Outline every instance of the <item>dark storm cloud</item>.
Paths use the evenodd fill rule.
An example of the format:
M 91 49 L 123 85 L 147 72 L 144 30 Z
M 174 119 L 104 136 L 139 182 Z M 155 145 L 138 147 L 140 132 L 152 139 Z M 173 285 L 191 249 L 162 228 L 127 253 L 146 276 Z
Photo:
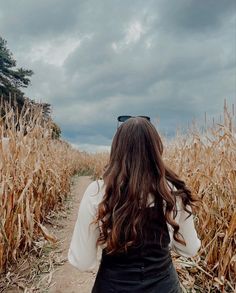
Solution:
M 29 96 L 52 103 L 53 109 L 53 116 L 62 129 L 65 138 L 73 143 L 90 150 L 109 145 L 116 129 L 116 116 L 123 114 L 151 116 L 153 121 L 159 118 L 158 130 L 172 136 L 177 125 L 185 125 L 193 118 L 203 119 L 204 111 L 216 116 L 222 109 L 223 98 L 228 97 L 233 101 L 235 97 L 236 86 L 235 81 L 236 53 L 236 2 L 215 0 L 201 1 L 194 0 L 165 1 L 82 1 L 75 0 L 65 1 L 60 0 L 42 1 L 0 1 L 0 26 L 2 36 L 7 39 L 10 46 L 20 65 L 34 69 L 35 74 L 32 78 L 32 86 L 25 91 Z
M 227 0 L 223 1 L 217 0 L 209 0 L 205 1 L 201 0 L 198 1 L 194 0 L 190 0 L 170 1 L 160 0 L 157 5 L 157 9 L 159 8 L 159 12 L 160 21 L 156 23 L 170 31 L 174 31 L 190 33 L 206 33 L 207 31 L 212 32 L 218 30 L 221 26 L 235 15 L 236 3 L 234 0 Z

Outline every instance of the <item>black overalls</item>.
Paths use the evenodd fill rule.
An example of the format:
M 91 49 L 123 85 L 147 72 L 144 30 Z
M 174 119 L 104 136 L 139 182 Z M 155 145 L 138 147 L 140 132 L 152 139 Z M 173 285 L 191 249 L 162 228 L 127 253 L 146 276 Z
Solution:
M 92 293 L 167 293 L 180 293 L 181 291 L 177 274 L 172 262 L 168 245 L 170 241 L 168 230 L 164 217 L 160 217 L 160 208 L 155 206 L 146 208 L 149 218 L 147 226 L 149 236 L 142 244 L 136 247 L 129 248 L 127 252 L 109 256 L 103 248 L 101 262 L 92 291 Z

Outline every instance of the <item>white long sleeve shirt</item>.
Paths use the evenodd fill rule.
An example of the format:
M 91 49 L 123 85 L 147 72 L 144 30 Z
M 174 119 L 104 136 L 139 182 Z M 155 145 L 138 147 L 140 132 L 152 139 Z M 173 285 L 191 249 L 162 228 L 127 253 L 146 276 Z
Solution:
M 98 205 L 103 198 L 104 192 L 103 180 L 97 180 L 90 183 L 85 191 L 80 204 L 76 223 L 75 224 L 73 233 L 68 253 L 68 259 L 69 263 L 77 268 L 81 271 L 88 271 L 94 269 L 97 263 L 97 251 L 96 242 L 99 235 L 99 230 L 98 226 L 94 224 L 90 225 L 96 216 Z M 200 248 L 201 243 L 197 235 L 194 224 L 192 215 L 187 218 L 188 214 L 183 208 L 182 201 L 177 200 L 177 214 L 175 221 L 180 225 L 179 231 L 184 238 L 186 245 L 186 247 L 173 239 L 173 228 L 168 224 L 169 233 L 171 242 L 169 247 L 177 253 L 183 256 L 188 257 L 194 256 Z M 187 208 L 191 211 L 191 206 Z

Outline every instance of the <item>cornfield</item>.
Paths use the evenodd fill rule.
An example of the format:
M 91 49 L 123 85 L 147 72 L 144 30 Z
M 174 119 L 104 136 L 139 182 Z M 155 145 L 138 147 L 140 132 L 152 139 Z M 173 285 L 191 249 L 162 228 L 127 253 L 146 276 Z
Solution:
M 50 131 L 52 122 L 43 120 L 42 111 L 39 107 L 25 108 L 21 115 L 15 117 L 11 108 L 4 104 L 0 106 L 5 108 L 5 118 L 0 121 L 0 265 L 0 272 L 6 272 L 8 264 L 16 262 L 19 257 L 32 247 L 40 236 L 50 241 L 55 241 L 43 224 L 43 220 L 48 213 L 63 204 L 63 199 L 69 195 L 71 177 L 77 172 L 92 175 L 94 179 L 100 178 L 109 157 L 109 153 L 91 154 L 74 150 L 67 142 L 52 139 Z M 209 127 L 202 133 L 195 125 L 185 134 L 177 134 L 174 140 L 168 142 L 163 136 L 164 150 L 164 160 L 186 183 L 198 201 L 194 209 L 196 226 L 202 245 L 198 256 L 188 259 L 174 255 L 175 264 L 181 280 L 183 292 L 234 292 L 236 288 L 236 208 L 236 136 L 234 122 L 232 116 L 225 107 L 224 112 L 224 123 Z
M 187 261 L 180 257 L 176 257 L 176 264 L 184 284 L 197 290 L 196 292 L 235 292 L 236 288 L 236 134 L 233 115 L 225 107 L 224 112 L 224 123 L 215 125 L 206 129 L 205 133 L 201 133 L 195 126 L 190 130 L 187 136 L 180 135 L 176 137 L 175 141 L 166 147 L 165 158 L 166 163 L 175 170 L 191 189 L 196 199 L 200 200 L 196 205 L 194 211 L 196 215 L 196 226 L 202 245 L 199 256 Z
M 49 240 L 54 241 L 43 224 L 43 220 L 49 212 L 59 206 L 68 193 L 70 188 L 70 178 L 76 171 L 80 169 L 79 163 L 80 153 L 74 150 L 65 142 L 51 138 L 51 120 L 45 121 L 42 113 L 43 109 L 39 107 L 25 107 L 19 116 L 16 116 L 11 107 L 5 103 L 1 102 L 0 109 L 4 109 L 5 116 L 1 118 L 0 123 L 0 272 L 7 271 L 8 264 L 17 261 L 17 258 L 31 247 L 40 235 Z

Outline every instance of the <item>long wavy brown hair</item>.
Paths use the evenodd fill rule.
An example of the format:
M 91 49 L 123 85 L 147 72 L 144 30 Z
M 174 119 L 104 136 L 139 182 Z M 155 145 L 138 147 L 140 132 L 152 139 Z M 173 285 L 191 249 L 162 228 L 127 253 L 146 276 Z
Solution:
M 97 241 L 97 245 L 106 244 L 106 250 L 108 254 L 125 251 L 137 242 L 138 235 L 145 235 L 144 228 L 146 209 L 148 205 L 148 194 L 151 193 L 154 197 L 155 202 L 158 202 L 164 208 L 163 216 L 166 222 L 173 226 L 173 238 L 177 241 L 185 245 L 185 241 L 178 231 L 180 226 L 174 220 L 177 212 L 176 207 L 176 200 L 177 196 L 182 198 L 184 208 L 191 216 L 191 211 L 187 209 L 187 205 L 193 205 L 194 200 L 190 189 L 188 189 L 184 181 L 180 179 L 177 174 L 164 164 L 162 157 L 163 151 L 163 144 L 159 135 L 154 125 L 146 119 L 141 117 L 132 117 L 120 125 L 113 138 L 111 149 L 109 162 L 106 166 L 102 177 L 104 181 L 105 191 L 103 199 L 98 206 L 97 218 L 94 222 L 99 224 L 101 233 Z M 176 191 L 172 190 L 175 185 Z M 168 182 L 172 183 L 172 187 Z

